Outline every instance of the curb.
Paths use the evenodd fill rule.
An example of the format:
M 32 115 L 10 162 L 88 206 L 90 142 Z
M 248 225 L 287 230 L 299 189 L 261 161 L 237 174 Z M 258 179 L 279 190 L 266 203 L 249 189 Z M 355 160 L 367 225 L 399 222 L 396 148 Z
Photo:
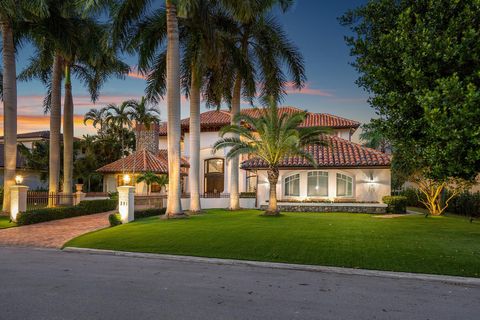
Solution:
M 353 275 L 375 277 L 397 279 L 403 279 L 441 282 L 451 284 L 476 286 L 480 286 L 480 278 L 476 278 L 455 276 L 448 276 L 428 274 L 399 272 L 360 269 L 311 265 L 267 262 L 243 260 L 225 259 L 175 255 L 131 252 L 71 247 L 62 248 L 64 252 L 127 257 L 153 259 L 186 262 L 202 263 L 222 265 L 241 266 L 245 266 L 286 270 L 329 273 L 345 275 Z

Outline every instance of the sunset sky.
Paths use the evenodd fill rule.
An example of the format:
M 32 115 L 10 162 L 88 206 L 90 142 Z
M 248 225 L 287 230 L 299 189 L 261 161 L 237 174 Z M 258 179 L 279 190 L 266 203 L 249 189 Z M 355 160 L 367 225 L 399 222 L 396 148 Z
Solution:
M 308 80 L 305 88 L 301 92 L 288 90 L 288 95 L 281 105 L 291 105 L 314 112 L 325 112 L 364 122 L 368 122 L 375 115 L 372 109 L 367 104 L 368 95 L 354 83 L 359 76 L 349 63 L 353 60 L 349 54 L 349 50 L 345 44 L 344 37 L 349 31 L 338 24 L 337 18 L 350 8 L 353 8 L 365 2 L 352 0 L 330 1 L 298 0 L 295 7 L 286 14 L 279 17 L 290 37 L 296 44 L 304 55 Z M 94 105 L 90 100 L 85 89 L 81 87 L 79 81 L 74 81 L 73 86 L 75 110 L 75 136 L 80 137 L 84 134 L 96 132 L 93 128 L 83 125 L 83 115 L 91 108 L 100 108 L 110 103 L 119 103 L 125 100 L 142 97 L 145 86 L 145 81 L 133 71 L 129 76 L 122 80 L 112 79 L 104 86 L 99 101 Z M 39 81 L 26 82 L 18 82 L 18 132 L 25 132 L 43 130 L 48 130 L 49 124 L 48 115 L 44 115 L 42 105 L 45 89 Z M 19 52 L 17 56 L 17 72 L 21 71 L 27 64 L 34 51 L 31 46 L 26 45 Z M 188 116 L 189 109 L 188 102 L 183 97 L 182 102 L 182 117 Z M 136 56 L 124 56 L 124 60 L 132 67 L 136 66 Z M 166 106 L 164 101 L 158 105 L 162 119 L 166 119 Z M 3 104 L 1 111 L 0 134 L 3 134 Z

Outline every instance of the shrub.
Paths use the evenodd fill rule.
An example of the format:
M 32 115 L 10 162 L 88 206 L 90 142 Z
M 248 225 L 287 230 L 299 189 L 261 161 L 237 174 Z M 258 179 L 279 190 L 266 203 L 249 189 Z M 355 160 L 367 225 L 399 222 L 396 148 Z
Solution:
M 480 218 L 480 192 L 473 193 L 465 192 L 460 194 L 456 197 L 452 199 L 447 209 L 448 212 L 451 212 L 456 214 L 465 216 L 470 217 L 471 221 L 474 218 Z
M 402 196 L 403 196 L 407 198 L 407 206 L 418 207 L 425 207 L 423 203 L 421 203 L 419 199 L 423 199 L 423 195 L 419 190 L 412 188 L 408 188 L 404 190 L 403 190 L 397 195 Z
M 87 212 L 93 212 L 97 213 L 111 211 L 116 209 L 118 201 L 117 200 L 109 199 L 104 199 L 100 200 L 89 200 L 81 201 L 78 207 L 87 214 L 89 213 Z
M 107 199 L 105 200 L 96 200 L 82 201 L 79 205 L 75 206 L 48 208 L 37 209 L 20 214 L 17 219 L 17 225 L 26 225 L 49 221 L 67 218 L 98 213 L 110 211 L 115 209 L 117 202 L 114 200 Z
M 387 212 L 392 213 L 398 214 L 402 213 L 406 213 L 407 199 L 407 197 L 403 196 L 384 196 L 382 199 L 383 202 L 388 205 L 387 210 Z
M 108 195 L 110 199 L 114 200 L 118 200 L 118 192 L 109 192 Z
M 150 209 L 135 211 L 134 214 L 134 218 L 135 220 L 148 217 L 160 215 L 164 215 L 166 211 L 166 208 L 153 208 L 155 209 Z
M 117 226 L 122 224 L 121 217 L 119 213 L 113 213 L 108 216 L 108 219 L 111 227 Z

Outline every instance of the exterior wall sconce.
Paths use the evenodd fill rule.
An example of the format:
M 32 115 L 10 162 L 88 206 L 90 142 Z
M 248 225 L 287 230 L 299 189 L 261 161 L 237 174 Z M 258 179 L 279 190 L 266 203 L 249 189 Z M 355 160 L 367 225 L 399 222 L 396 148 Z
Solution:
M 23 176 L 21 175 L 16 175 L 15 177 L 15 181 L 17 185 L 21 185 L 23 181 Z
M 127 185 L 131 182 L 131 178 L 130 175 L 126 174 L 124 174 L 123 177 L 123 181 L 125 185 Z

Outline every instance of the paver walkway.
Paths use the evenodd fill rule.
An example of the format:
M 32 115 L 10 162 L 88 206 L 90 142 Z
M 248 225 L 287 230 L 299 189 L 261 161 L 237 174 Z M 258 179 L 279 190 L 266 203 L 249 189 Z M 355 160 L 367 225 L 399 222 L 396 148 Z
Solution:
M 111 212 L 102 213 L 65 219 L 24 226 L 5 229 L 0 229 L 0 246 L 24 246 L 37 247 L 60 248 L 69 240 L 82 234 L 104 228 L 109 226 L 108 216 Z

